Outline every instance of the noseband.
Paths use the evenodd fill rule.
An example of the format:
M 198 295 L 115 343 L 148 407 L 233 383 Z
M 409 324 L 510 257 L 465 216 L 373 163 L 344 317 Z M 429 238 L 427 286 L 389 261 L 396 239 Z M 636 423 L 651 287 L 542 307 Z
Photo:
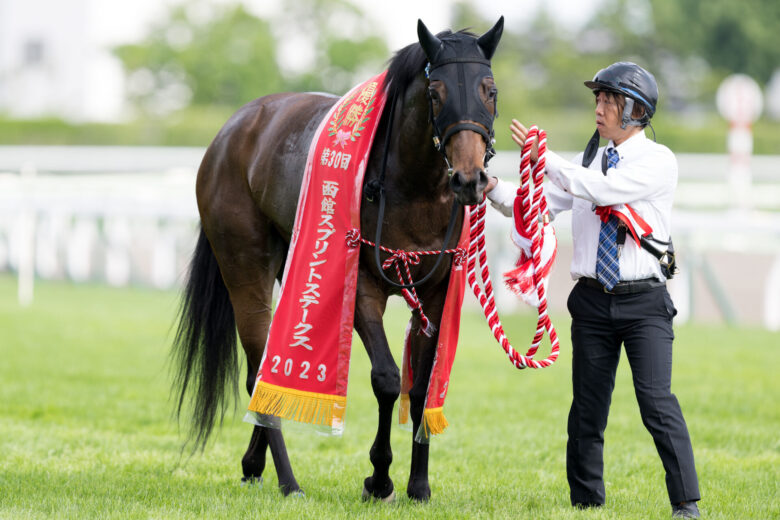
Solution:
M 490 114 L 479 95 L 479 83 L 485 76 L 492 76 L 489 60 L 482 58 L 467 58 L 458 57 L 439 60 L 435 63 L 428 63 L 425 70 L 426 77 L 431 81 L 437 80 L 444 83 L 448 94 L 444 104 L 438 115 L 434 115 L 433 100 L 429 89 L 427 95 L 429 103 L 429 119 L 433 129 L 433 138 L 434 146 L 443 156 L 451 174 L 452 170 L 446 154 L 446 144 L 451 137 L 462 130 L 474 131 L 482 136 L 486 144 L 486 149 L 484 161 L 485 166 L 495 154 L 493 122 L 498 113 Z M 476 78 L 472 89 L 466 83 L 466 78 Z M 465 73 L 467 65 L 471 69 L 469 74 Z

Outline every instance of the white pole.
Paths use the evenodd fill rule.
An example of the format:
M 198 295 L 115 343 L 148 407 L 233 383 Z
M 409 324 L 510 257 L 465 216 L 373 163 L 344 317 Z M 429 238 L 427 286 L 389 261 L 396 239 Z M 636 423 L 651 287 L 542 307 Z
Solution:
M 776 331 L 780 330 L 780 255 L 777 255 L 770 269 L 765 287 L 764 308 L 764 324 L 767 329 L 771 331 Z
M 732 124 L 727 137 L 727 145 L 730 157 L 729 184 L 735 207 L 740 210 L 751 210 L 751 194 L 752 178 L 750 164 L 750 160 L 753 149 L 753 138 L 750 124 Z
M 34 294 L 35 260 L 35 235 L 36 219 L 35 196 L 35 179 L 37 174 L 35 166 L 29 162 L 21 167 L 20 173 L 22 184 L 23 199 L 27 203 L 21 214 L 19 221 L 19 231 L 20 241 L 18 265 L 18 302 L 20 306 L 25 307 L 32 305 Z

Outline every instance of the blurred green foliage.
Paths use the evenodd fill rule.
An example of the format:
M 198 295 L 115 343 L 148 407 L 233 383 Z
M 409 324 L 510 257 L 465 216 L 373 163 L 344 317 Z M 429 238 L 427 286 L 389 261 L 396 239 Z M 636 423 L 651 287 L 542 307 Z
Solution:
M 542 6 L 532 18 L 507 18 L 503 39 L 493 60 L 493 70 L 500 90 L 497 147 L 513 147 L 506 130 L 512 117 L 547 128 L 551 146 L 560 150 L 581 150 L 593 130 L 593 96 L 581 83 L 609 63 L 620 60 L 635 61 L 654 73 L 660 86 L 659 110 L 653 121 L 658 140 L 678 152 L 725 152 L 728 126 L 715 109 L 715 91 L 724 77 L 737 71 L 752 75 L 763 87 L 780 67 L 780 48 L 773 37 L 780 27 L 780 3 L 775 0 L 687 0 L 681 3 L 664 0 L 602 0 L 598 10 L 576 30 L 562 26 L 550 6 Z M 53 120 L 0 122 L 0 140 L 7 144 L 145 144 L 206 146 L 231 113 L 253 98 L 279 91 L 323 91 L 342 93 L 359 81 L 381 69 L 393 54 L 382 37 L 377 35 L 372 18 L 348 0 L 279 0 L 278 14 L 258 16 L 239 3 L 219 3 L 197 0 L 172 7 L 166 17 L 150 28 L 144 40 L 114 49 L 127 73 L 127 94 L 137 116 L 130 122 L 122 125 L 74 124 Z M 475 0 L 458 0 L 450 10 L 452 29 L 469 28 L 480 35 L 496 22 L 485 17 Z M 780 154 L 780 123 L 765 116 L 754 125 L 755 153 Z
M 186 102 L 186 106 L 201 107 L 225 106 L 235 108 L 260 96 L 281 91 L 309 90 L 343 92 L 359 79 L 357 75 L 381 68 L 389 53 L 385 41 L 363 29 L 364 13 L 346 0 L 286 0 L 282 2 L 282 16 L 263 20 L 250 12 L 241 4 L 215 5 L 204 0 L 173 6 L 168 17 L 153 27 L 145 39 L 135 44 L 117 47 L 114 52 L 121 60 L 129 79 L 130 99 L 142 115 L 164 115 L 175 110 L 175 102 Z M 282 45 L 295 44 L 297 54 L 310 55 L 311 62 L 305 70 L 291 70 Z
M 184 108 L 189 105 L 235 105 L 241 100 L 248 101 L 260 95 L 278 91 L 284 87 L 282 76 L 274 60 L 269 58 L 275 55 L 276 43 L 267 21 L 253 16 L 241 4 L 213 7 L 213 15 L 205 20 L 197 20 L 192 4 L 172 7 L 169 17 L 152 28 L 145 40 L 135 44 L 118 47 L 115 52 L 122 62 L 128 78 L 128 93 L 130 100 L 144 114 L 166 113 L 171 109 Z

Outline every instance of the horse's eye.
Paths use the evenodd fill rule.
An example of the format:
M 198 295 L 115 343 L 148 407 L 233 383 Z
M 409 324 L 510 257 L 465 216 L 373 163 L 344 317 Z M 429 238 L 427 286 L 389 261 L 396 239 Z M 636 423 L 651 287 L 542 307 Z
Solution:
M 441 102 L 440 101 L 440 97 L 439 94 L 435 88 L 432 87 L 428 89 L 428 93 L 431 100 L 437 103 Z
M 497 95 L 497 89 L 494 87 L 489 90 L 488 97 L 490 99 L 495 99 Z

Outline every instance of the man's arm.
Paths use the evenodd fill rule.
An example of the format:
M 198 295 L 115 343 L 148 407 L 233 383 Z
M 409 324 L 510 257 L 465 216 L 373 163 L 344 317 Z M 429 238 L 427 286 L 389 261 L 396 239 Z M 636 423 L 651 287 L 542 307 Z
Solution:
M 486 194 L 492 206 L 506 216 L 513 217 L 513 210 L 517 189 L 513 184 L 499 179 L 495 177 L 490 178 Z M 543 183 L 543 192 L 547 202 L 548 212 L 552 221 L 559 212 L 572 209 L 573 197 L 550 182 Z
M 621 164 L 619 169 L 610 168 L 605 175 L 597 170 L 589 169 L 568 161 L 548 150 L 546 157 L 546 172 L 550 180 L 559 188 L 575 197 L 587 200 L 599 206 L 608 206 L 631 203 L 637 200 L 651 199 L 674 189 L 677 179 L 677 164 L 674 155 L 666 147 L 659 147 L 654 150 L 648 151 L 641 157 L 628 163 Z
M 609 206 L 629 203 L 642 199 L 651 199 L 674 191 L 677 183 L 677 163 L 673 153 L 665 146 L 657 146 L 642 151 L 642 156 L 620 165 L 619 169 L 610 168 L 604 176 L 600 171 L 583 167 L 576 163 L 567 161 L 548 149 L 546 155 L 546 174 L 553 183 L 565 192 L 600 206 Z M 512 138 L 518 146 L 523 147 L 529 131 L 518 121 L 513 119 L 510 128 Z M 538 137 L 531 146 L 531 162 L 536 163 L 538 151 Z

